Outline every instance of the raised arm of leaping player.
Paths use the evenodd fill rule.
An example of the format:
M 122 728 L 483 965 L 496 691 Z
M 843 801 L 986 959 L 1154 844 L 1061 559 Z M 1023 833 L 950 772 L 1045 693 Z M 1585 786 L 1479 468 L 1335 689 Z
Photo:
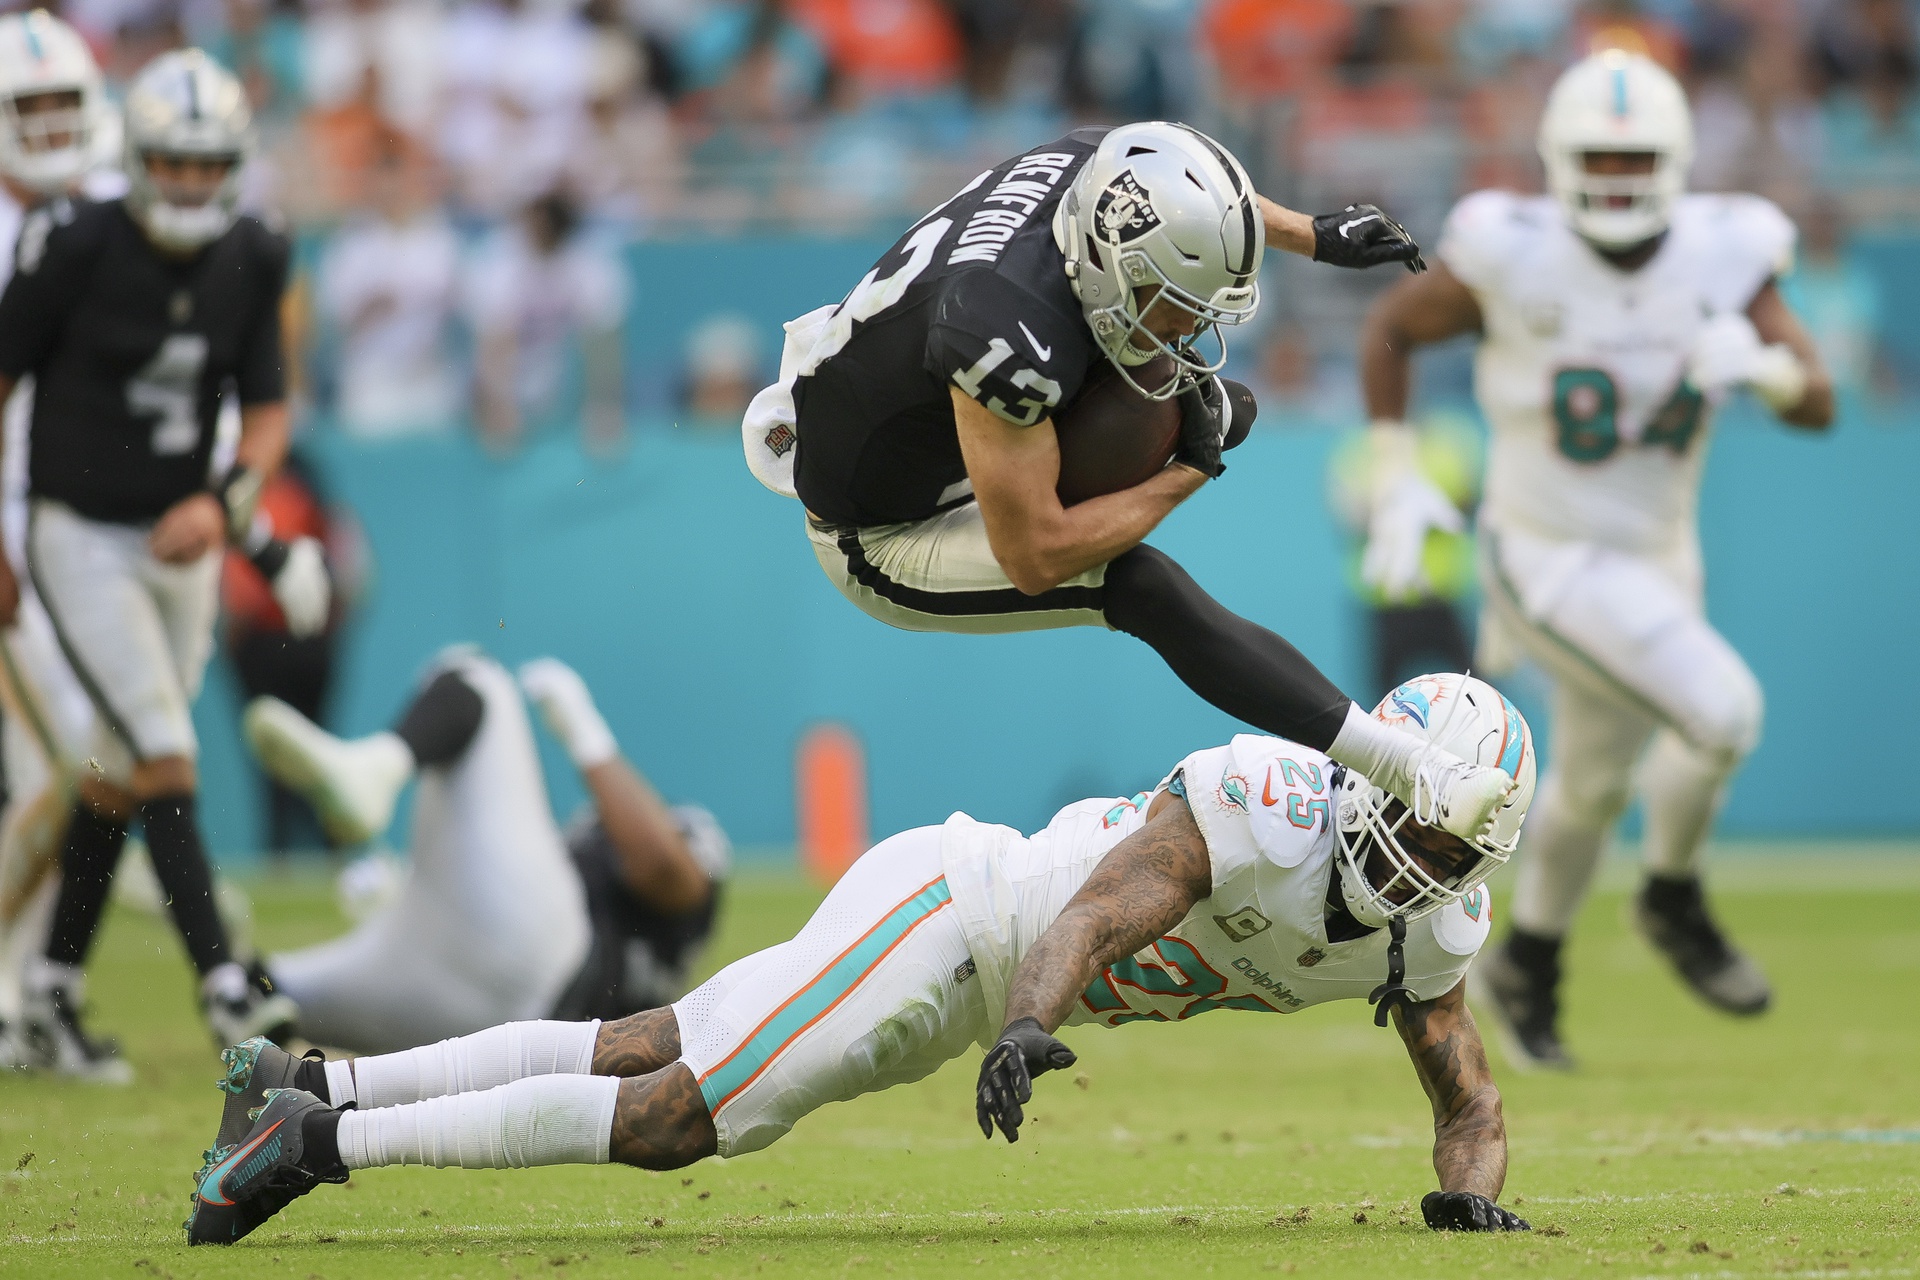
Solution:
M 1153 800 L 1146 825 L 1113 847 L 1021 961 L 1010 984 L 1002 1037 L 981 1063 L 975 1114 L 985 1137 L 997 1126 L 1010 1142 L 1017 1141 L 1035 1075 L 1074 1064 L 1074 1054 L 1050 1034 L 1066 1019 L 1075 1001 L 1102 968 L 1131 955 L 1167 933 L 1212 891 L 1212 865 L 1205 841 L 1184 799 L 1165 791 Z

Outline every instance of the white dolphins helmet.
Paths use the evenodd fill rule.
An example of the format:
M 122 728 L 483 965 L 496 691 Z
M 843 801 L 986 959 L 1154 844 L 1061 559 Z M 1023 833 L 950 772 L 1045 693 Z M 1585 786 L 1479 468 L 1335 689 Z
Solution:
M 189 252 L 218 239 L 236 220 L 242 169 L 253 147 L 253 131 L 245 91 L 239 80 L 201 50 L 187 49 L 162 54 L 141 70 L 128 91 L 125 104 L 126 166 L 129 187 L 126 205 L 155 244 L 170 251 Z M 225 160 L 230 164 L 225 178 L 207 203 L 189 206 L 169 203 L 147 172 L 146 157 L 151 154 Z
M 0 173 L 40 195 L 60 195 L 78 181 L 99 159 L 98 143 L 111 134 L 112 112 L 103 89 L 101 74 L 86 43 L 73 28 L 44 10 L 0 16 Z M 73 93 L 78 99 L 72 106 L 21 113 L 20 99 L 55 93 Z
M 1424 838 L 1438 848 L 1459 848 L 1463 842 L 1439 830 L 1429 814 L 1417 814 L 1360 774 L 1347 770 L 1338 791 L 1336 824 L 1344 901 L 1359 923 L 1379 928 L 1396 916 L 1409 923 L 1468 895 L 1513 854 L 1536 787 L 1536 759 L 1529 727 L 1515 706 L 1487 682 L 1467 675 L 1446 673 L 1417 676 L 1391 691 L 1374 710 L 1374 718 L 1442 747 L 1470 762 L 1502 768 L 1517 781 L 1511 796 L 1495 814 L 1490 831 L 1466 843 L 1471 852 L 1438 877 L 1413 854 L 1420 853 L 1428 865 L 1437 861 L 1434 849 L 1420 846 Z M 1367 867 L 1376 850 L 1385 863 L 1384 883 L 1375 885 Z M 1422 832 L 1408 831 L 1408 823 L 1418 823 Z
M 1552 88 L 1541 122 L 1538 143 L 1550 191 L 1561 202 L 1576 233 L 1603 248 L 1624 249 L 1655 237 L 1667 228 L 1694 155 L 1693 125 L 1685 93 L 1675 78 L 1649 57 L 1611 48 L 1589 56 L 1565 71 Z M 1590 152 L 1650 152 L 1656 157 L 1651 174 L 1608 176 L 1587 173 L 1583 157 Z
M 1220 326 L 1240 324 L 1254 315 L 1259 303 L 1258 275 L 1264 252 L 1264 227 L 1253 186 L 1239 162 L 1210 138 L 1180 123 L 1146 122 L 1110 130 L 1063 195 L 1052 222 L 1055 241 L 1066 258 L 1066 270 L 1097 343 L 1127 381 L 1150 399 L 1165 400 L 1225 365 L 1226 345 Z M 1135 289 L 1157 284 L 1159 297 L 1199 318 L 1195 334 L 1174 344 L 1154 337 L 1143 328 Z M 1173 357 L 1178 375 L 1158 388 L 1144 388 L 1131 371 L 1161 354 Z M 1212 333 L 1218 350 L 1211 359 L 1199 349 L 1199 340 Z M 1150 342 L 1145 348 L 1134 343 L 1136 334 Z

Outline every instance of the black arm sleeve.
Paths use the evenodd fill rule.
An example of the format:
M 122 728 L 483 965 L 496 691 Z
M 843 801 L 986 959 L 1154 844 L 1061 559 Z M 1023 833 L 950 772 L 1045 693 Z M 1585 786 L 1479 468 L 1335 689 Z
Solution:
M 289 271 L 290 247 L 286 238 L 261 228 L 256 253 L 260 282 L 254 323 L 249 327 L 246 344 L 240 354 L 235 379 L 240 403 L 244 406 L 278 402 L 285 398 L 285 366 L 281 317 L 281 306 Z
M 63 199 L 29 210 L 16 243 L 14 272 L 0 300 L 0 375 L 15 378 L 44 366 L 64 334 L 69 311 L 81 295 L 99 248 L 95 225 L 77 225 L 74 205 Z

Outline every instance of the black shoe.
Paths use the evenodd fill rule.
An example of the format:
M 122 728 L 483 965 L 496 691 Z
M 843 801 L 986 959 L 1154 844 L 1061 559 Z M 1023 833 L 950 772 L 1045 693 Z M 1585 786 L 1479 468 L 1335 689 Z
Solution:
M 226 1094 L 221 1122 L 214 1145 L 216 1149 L 237 1145 L 250 1131 L 271 1090 L 296 1088 L 325 1098 L 324 1055 L 317 1047 L 298 1059 L 263 1036 L 257 1036 L 222 1051 L 221 1058 L 226 1071 L 218 1086 Z
M 49 1070 L 55 1074 L 96 1083 L 123 1086 L 133 1082 L 133 1068 L 123 1059 L 118 1043 L 110 1037 L 95 1038 L 87 1032 L 82 1022 L 80 994 L 61 986 L 24 996 L 22 1018 L 13 1038 L 17 1047 L 14 1055 L 25 1067 Z
M 292 1201 L 323 1183 L 345 1183 L 349 1173 L 336 1155 L 325 1161 L 311 1157 L 304 1124 L 309 1118 L 335 1111 L 310 1093 L 295 1089 L 271 1089 L 255 1124 L 240 1144 L 207 1151 L 202 1168 L 196 1175 L 192 1214 L 184 1224 L 189 1244 L 231 1244 L 246 1236 Z
M 1768 980 L 1756 964 L 1729 944 L 1709 914 L 1699 878 L 1650 876 L 1635 899 L 1633 915 L 1638 928 L 1700 998 L 1716 1008 L 1737 1015 L 1757 1015 L 1771 1006 L 1771 992 Z
M 1468 973 L 1469 992 L 1477 1008 L 1492 1015 L 1511 1063 L 1521 1069 L 1573 1070 L 1576 1064 L 1563 1045 L 1558 1032 L 1559 941 L 1522 934 L 1515 929 L 1505 941 L 1480 955 Z
M 246 972 L 244 986 L 236 979 L 231 989 L 223 994 L 202 987 L 202 1007 L 217 1044 L 223 1049 L 260 1036 L 276 1042 L 292 1038 L 298 1018 L 298 1007 L 290 998 L 276 990 L 265 970 L 257 962 Z

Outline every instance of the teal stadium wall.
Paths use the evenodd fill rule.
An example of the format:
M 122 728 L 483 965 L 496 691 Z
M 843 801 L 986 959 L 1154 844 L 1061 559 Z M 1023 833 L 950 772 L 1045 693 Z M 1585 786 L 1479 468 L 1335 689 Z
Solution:
M 1146 788 L 1189 751 L 1224 740 L 1237 725 L 1188 693 L 1147 648 L 1128 637 L 1087 630 L 993 638 L 908 634 L 869 621 L 831 589 L 811 555 L 797 505 L 767 492 L 746 472 L 734 433 L 691 434 L 651 415 L 637 425 L 632 449 L 613 461 L 588 459 L 570 439 L 544 439 L 510 460 L 491 459 L 464 438 L 365 444 L 321 434 L 316 452 L 334 492 L 357 510 L 375 549 L 377 576 L 348 636 L 333 721 L 344 732 L 366 732 L 388 723 L 423 663 L 446 642 L 474 641 L 509 663 L 552 652 L 581 669 L 630 754 L 671 799 L 704 802 L 747 848 L 790 847 L 794 834 L 792 751 L 805 727 L 824 718 L 851 723 L 868 746 L 874 834 L 940 821 L 957 809 L 1031 830 L 1069 799 Z M 1720 422 L 1702 504 L 1711 614 L 1760 675 L 1769 699 L 1766 739 L 1737 782 L 1721 829 L 1748 836 L 1894 835 L 1920 833 L 1920 738 L 1904 720 L 1920 616 L 1920 410 L 1848 414 L 1831 438 L 1797 437 L 1739 405 Z M 1153 539 L 1229 607 L 1281 631 L 1348 689 L 1363 685 L 1358 617 L 1342 582 L 1343 541 L 1322 496 L 1332 430 L 1299 423 L 1260 431 L 1231 457 L 1230 473 L 1176 513 Z M 733 308 L 769 325 L 840 295 L 874 258 L 874 244 L 638 246 L 639 315 L 633 335 L 638 380 L 666 379 L 688 315 Z M 199 707 L 211 838 L 225 859 L 257 847 L 257 799 L 240 753 L 232 681 L 218 661 Z M 556 805 L 568 811 L 581 793 L 562 755 L 542 741 Z

